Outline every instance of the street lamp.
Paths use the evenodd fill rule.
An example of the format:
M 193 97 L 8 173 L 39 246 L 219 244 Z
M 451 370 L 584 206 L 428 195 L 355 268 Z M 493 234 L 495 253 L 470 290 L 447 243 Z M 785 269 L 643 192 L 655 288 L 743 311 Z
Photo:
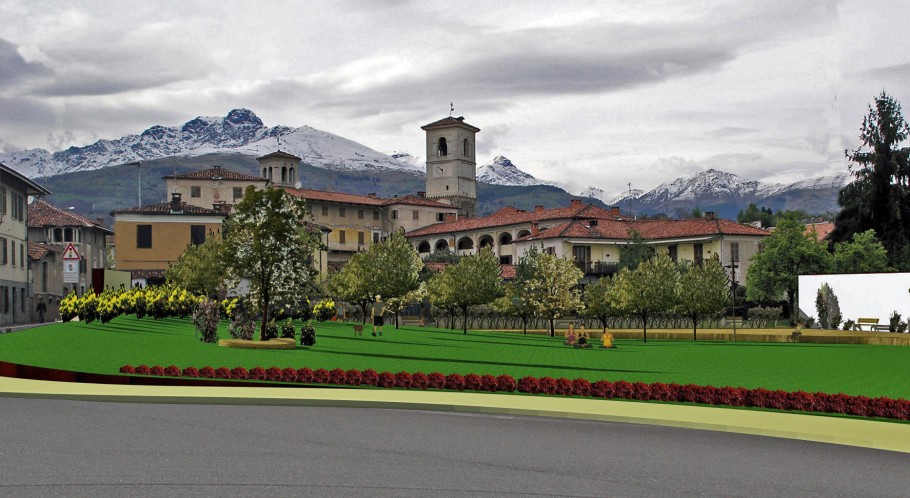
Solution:
M 731 250 L 731 264 L 724 267 L 731 269 L 731 293 L 732 301 L 733 323 L 733 342 L 736 342 L 736 272 L 736 261 L 735 256 Z

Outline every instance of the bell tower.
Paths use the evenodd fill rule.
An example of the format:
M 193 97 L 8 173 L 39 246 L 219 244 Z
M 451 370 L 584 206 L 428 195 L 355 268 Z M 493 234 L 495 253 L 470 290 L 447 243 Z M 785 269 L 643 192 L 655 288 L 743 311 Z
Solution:
M 426 133 L 426 197 L 458 208 L 462 217 L 474 217 L 476 213 L 476 173 L 475 134 L 481 130 L 464 122 L 464 118 L 451 116 L 421 127 Z

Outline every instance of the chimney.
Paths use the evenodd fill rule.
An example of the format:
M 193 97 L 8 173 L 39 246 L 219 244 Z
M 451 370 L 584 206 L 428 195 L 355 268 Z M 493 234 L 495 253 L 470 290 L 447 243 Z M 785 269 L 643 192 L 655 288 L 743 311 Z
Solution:
M 171 193 L 172 197 L 170 203 L 170 209 L 172 213 L 178 213 L 183 211 L 181 199 L 183 195 L 177 192 Z
M 457 217 L 457 213 L 444 213 L 444 217 L 443 222 L 446 223 L 450 223 L 456 221 Z
M 542 205 L 535 205 L 534 210 L 534 212 L 541 212 L 544 210 L 544 206 Z
M 581 199 L 571 199 L 570 202 L 570 207 L 579 207 L 583 205 L 583 203 Z
M 213 210 L 224 213 L 229 214 L 231 210 L 232 206 L 225 201 L 220 201 L 213 204 Z
M 616 206 L 611 206 L 609 212 L 612 215 L 616 216 L 620 216 L 620 208 Z
M 374 192 L 372 192 L 367 194 L 367 197 L 372 198 L 376 198 L 377 196 L 378 195 Z
M 530 236 L 532 237 L 536 237 L 540 234 L 538 222 L 532 222 L 531 225 L 531 231 Z
M 715 212 L 711 211 L 706 211 L 704 214 L 704 218 L 707 220 L 715 220 Z
M 98 225 L 103 227 L 105 224 L 105 218 L 103 217 L 98 217 L 97 219 L 96 217 L 96 222 Z
M 418 191 L 417 193 L 417 197 L 422 199 L 426 198 L 426 192 L 424 191 Z

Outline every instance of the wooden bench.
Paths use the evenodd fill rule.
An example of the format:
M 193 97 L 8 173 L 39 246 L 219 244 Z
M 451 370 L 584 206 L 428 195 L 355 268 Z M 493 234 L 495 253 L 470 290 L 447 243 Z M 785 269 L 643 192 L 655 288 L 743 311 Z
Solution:
M 416 326 L 423 327 L 425 326 L 425 322 L 423 318 L 419 316 L 414 317 L 408 316 L 409 317 L 401 316 L 399 322 L 401 326 L 412 326 L 410 327 Z
M 857 321 L 853 327 L 853 331 L 864 331 L 863 326 L 868 326 L 870 331 L 875 331 L 880 329 L 879 322 L 879 318 L 858 318 Z M 887 330 L 887 327 L 884 328 Z

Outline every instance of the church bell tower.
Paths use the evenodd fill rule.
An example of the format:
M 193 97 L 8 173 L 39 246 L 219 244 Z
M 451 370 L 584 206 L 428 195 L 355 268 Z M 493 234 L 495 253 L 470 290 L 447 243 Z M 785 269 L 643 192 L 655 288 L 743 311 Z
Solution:
M 476 173 L 475 134 L 481 130 L 464 122 L 464 117 L 449 117 L 420 127 L 426 132 L 426 197 L 458 208 L 462 217 L 474 217 L 476 213 Z

